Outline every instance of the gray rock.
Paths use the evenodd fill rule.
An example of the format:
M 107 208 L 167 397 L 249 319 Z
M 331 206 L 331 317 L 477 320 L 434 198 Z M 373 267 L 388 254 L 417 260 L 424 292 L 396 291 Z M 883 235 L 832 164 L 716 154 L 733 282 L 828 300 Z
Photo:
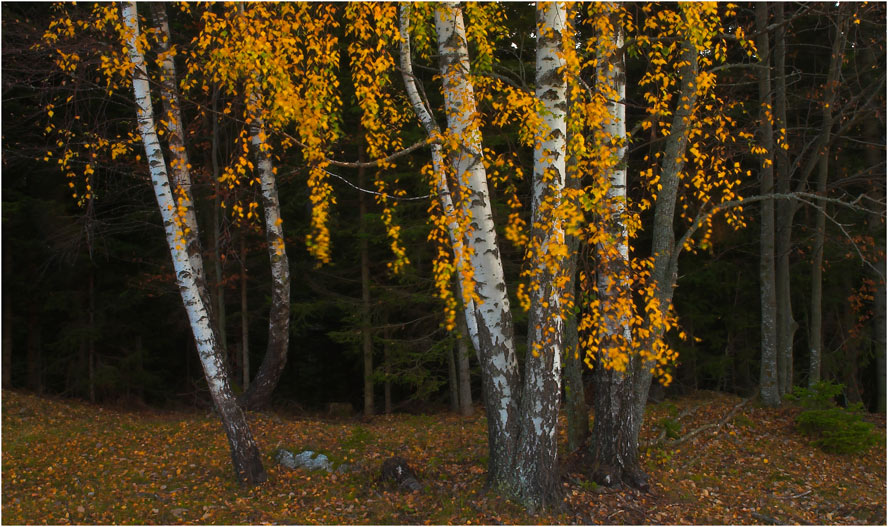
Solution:
M 333 463 L 324 455 L 308 450 L 304 451 L 297 455 L 285 449 L 281 448 L 275 453 L 275 458 L 277 462 L 286 467 L 291 469 L 322 470 L 329 472 L 333 472 Z

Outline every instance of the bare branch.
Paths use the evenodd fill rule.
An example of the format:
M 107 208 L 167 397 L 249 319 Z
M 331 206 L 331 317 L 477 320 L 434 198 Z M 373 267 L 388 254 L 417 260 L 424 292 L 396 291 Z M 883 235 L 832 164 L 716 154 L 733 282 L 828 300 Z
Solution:
M 775 199 L 795 200 L 814 207 L 839 228 L 845 237 L 851 242 L 862 262 L 871 268 L 884 280 L 885 278 L 881 271 L 866 259 L 844 225 L 828 214 L 823 206 L 816 204 L 813 199 L 824 203 L 830 203 L 861 212 L 880 214 L 884 215 L 885 204 L 863 195 L 851 202 L 818 194 L 806 192 L 792 192 L 790 193 L 777 193 L 753 196 L 748 198 L 723 202 L 716 205 L 707 211 L 701 211 L 686 232 L 675 244 L 672 259 L 672 265 L 676 265 L 678 257 L 685 244 L 701 226 L 721 211 L 735 207 L 766 200 Z M 869 208 L 858 203 L 864 198 L 868 199 L 880 207 L 879 209 Z

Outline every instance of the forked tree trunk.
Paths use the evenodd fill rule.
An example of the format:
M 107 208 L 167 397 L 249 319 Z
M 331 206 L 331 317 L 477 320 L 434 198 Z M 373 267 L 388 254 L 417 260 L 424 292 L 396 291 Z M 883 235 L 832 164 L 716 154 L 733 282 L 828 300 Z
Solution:
M 138 109 L 138 127 L 140 136 L 144 145 L 153 187 L 163 221 L 165 233 L 183 303 L 187 312 L 204 373 L 215 405 L 222 418 L 222 423 L 228 438 L 234 468 L 238 478 L 242 483 L 255 484 L 266 481 L 266 474 L 262 465 L 260 453 L 251 433 L 243 412 L 237 405 L 229 385 L 227 368 L 216 341 L 216 336 L 210 324 L 210 314 L 200 291 L 192 261 L 184 245 L 180 219 L 175 216 L 176 205 L 159 142 L 155 125 L 147 72 L 143 55 L 137 45 L 139 34 L 138 17 L 134 1 L 121 4 L 121 14 L 126 30 L 126 44 L 133 67 L 133 78 L 134 100 Z

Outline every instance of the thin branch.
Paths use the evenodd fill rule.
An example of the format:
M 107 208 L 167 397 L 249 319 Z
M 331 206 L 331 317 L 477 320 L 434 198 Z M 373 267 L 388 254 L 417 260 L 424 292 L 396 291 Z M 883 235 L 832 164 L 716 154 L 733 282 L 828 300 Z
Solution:
M 866 259 L 853 239 L 844 226 L 827 213 L 824 207 L 810 200 L 817 200 L 823 203 L 831 203 L 862 212 L 883 214 L 885 203 L 875 201 L 883 210 L 871 209 L 858 204 L 866 195 L 862 195 L 857 199 L 850 202 L 813 193 L 803 192 L 793 192 L 791 193 L 779 193 L 760 195 L 742 199 L 723 202 L 714 206 L 705 213 L 701 211 L 686 232 L 676 243 L 674 247 L 671 265 L 676 265 L 678 257 L 685 244 L 701 226 L 719 212 L 731 208 L 770 199 L 782 199 L 799 201 L 815 208 L 839 228 L 845 236 L 851 242 L 862 262 L 871 268 L 884 280 L 885 278 L 881 271 Z
M 736 405 L 733 408 L 722 420 L 717 423 L 711 423 L 700 427 L 679 438 L 668 443 L 668 446 L 673 447 L 677 446 L 696 436 L 705 430 L 714 429 L 718 430 L 732 418 L 736 414 L 739 409 L 749 402 L 751 398 L 747 398 Z
M 406 196 L 398 196 L 380 192 L 362 188 L 352 183 L 345 178 L 337 174 L 324 170 L 325 173 L 333 177 L 338 178 L 357 191 L 383 197 L 389 199 L 405 201 L 416 201 L 430 198 L 430 194 L 419 196 L 408 197 Z

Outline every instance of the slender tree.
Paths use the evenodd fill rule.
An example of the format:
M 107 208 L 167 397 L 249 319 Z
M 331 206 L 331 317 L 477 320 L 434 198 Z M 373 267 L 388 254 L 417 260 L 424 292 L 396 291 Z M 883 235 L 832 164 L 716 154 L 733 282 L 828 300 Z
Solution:
M 178 209 L 173 195 L 163 154 L 161 150 L 154 118 L 148 76 L 143 54 L 140 48 L 140 37 L 138 16 L 135 2 L 121 3 L 121 14 L 129 57 L 132 67 L 132 79 L 134 98 L 138 111 L 138 130 L 143 143 L 155 194 L 164 224 L 164 228 L 180 291 L 191 325 L 202 366 L 215 406 L 221 417 L 228 439 L 235 471 L 240 481 L 247 484 L 256 484 L 267 480 L 258 449 L 253 438 L 243 412 L 238 405 L 230 388 L 227 369 L 210 322 L 210 315 L 204 300 L 209 295 L 201 294 L 186 243 L 183 239 L 184 222 L 176 213 Z

